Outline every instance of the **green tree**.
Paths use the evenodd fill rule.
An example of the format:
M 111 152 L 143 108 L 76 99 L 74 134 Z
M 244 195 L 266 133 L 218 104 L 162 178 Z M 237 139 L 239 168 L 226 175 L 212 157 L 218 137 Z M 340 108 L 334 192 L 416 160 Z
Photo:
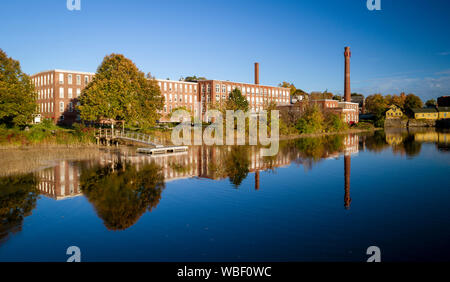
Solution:
M 417 108 L 421 108 L 423 107 L 423 103 L 421 99 L 417 96 L 413 94 L 408 94 L 405 99 L 404 108 L 405 111 L 410 117 L 414 115 L 412 109 Z
M 333 100 L 342 101 L 342 96 L 340 95 L 334 95 L 332 98 Z
M 290 90 L 290 95 L 293 95 L 297 90 L 294 84 L 293 83 L 289 83 L 289 82 L 284 81 L 281 83 L 279 83 L 279 87 L 289 88 Z M 300 88 L 299 90 L 303 92 Z
M 225 171 L 228 176 L 230 181 L 237 189 L 242 182 L 248 175 L 249 171 L 250 161 L 248 153 L 248 148 L 244 146 L 234 146 L 231 150 L 227 155 L 225 160 L 223 164 L 225 167 Z
M 128 124 L 146 127 L 154 125 L 159 116 L 157 111 L 162 109 L 163 105 L 163 99 L 156 81 L 152 79 L 147 79 L 144 73 L 140 71 L 132 61 L 119 54 L 112 54 L 105 57 L 98 69 L 93 81 L 84 89 L 80 99 L 80 105 L 79 107 L 81 119 L 89 121 L 97 121 L 102 119 L 125 120 Z
M 198 77 L 195 75 L 191 76 L 188 76 L 184 78 L 180 79 L 181 81 L 190 82 L 195 82 L 203 80 L 208 80 L 204 77 Z
M 241 110 L 245 112 L 247 112 L 249 108 L 249 104 L 246 98 L 242 94 L 241 92 L 237 87 L 230 92 L 228 99 L 226 103 L 226 107 L 228 110 L 232 110 L 236 111 L 237 110 Z
M 19 62 L 7 56 L 5 52 L 0 49 L 0 124 L 5 124 L 8 126 L 23 126 L 29 123 L 32 119 L 37 110 L 36 99 L 36 95 L 34 87 L 29 76 L 22 72 Z
M 435 99 L 429 99 L 431 100 L 427 100 L 425 104 L 427 108 L 428 107 L 434 107 L 438 104 L 437 103 Z
M 304 112 L 298 120 L 295 126 L 299 133 L 318 133 L 323 131 L 323 125 L 324 119 L 323 115 L 321 111 L 317 105 L 311 105 L 313 106 L 308 106 L 306 107 Z
M 35 175 L 31 174 L 25 174 L 27 175 L 0 177 L 0 244 L 6 240 L 7 240 L 10 234 L 18 232 L 22 229 L 22 225 L 24 218 L 32 214 L 32 210 L 36 207 L 36 202 L 40 193 L 37 188 L 37 179 Z
M 328 132 L 339 132 L 348 129 L 348 125 L 343 120 L 340 115 L 330 112 L 326 112 L 324 116 L 324 122 L 325 130 Z

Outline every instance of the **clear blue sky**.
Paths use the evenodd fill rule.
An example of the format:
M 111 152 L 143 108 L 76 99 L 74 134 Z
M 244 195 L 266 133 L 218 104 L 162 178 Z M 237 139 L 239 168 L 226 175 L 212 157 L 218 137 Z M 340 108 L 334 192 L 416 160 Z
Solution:
M 352 50 L 351 70 L 352 76 L 352 90 L 368 95 L 377 92 L 387 93 L 414 92 L 424 99 L 450 93 L 450 0 L 381 0 L 382 11 L 369 11 L 366 7 L 366 0 L 310 0 L 306 1 L 224 0 L 155 1 L 147 0 L 81 0 L 81 11 L 70 11 L 66 9 L 66 0 L 50 0 L 28 1 L 0 1 L 2 24 L 0 31 L 0 47 L 10 56 L 20 61 L 24 71 L 29 74 L 54 68 L 95 72 L 106 53 L 121 53 L 133 60 L 142 71 L 151 73 L 159 78 L 178 79 L 182 76 L 197 74 L 208 78 L 248 82 L 253 82 L 253 62 L 260 61 L 260 80 L 262 84 L 275 85 L 282 81 L 289 81 L 305 91 L 322 91 L 326 89 L 339 94 L 343 92 L 344 46 L 350 46 Z

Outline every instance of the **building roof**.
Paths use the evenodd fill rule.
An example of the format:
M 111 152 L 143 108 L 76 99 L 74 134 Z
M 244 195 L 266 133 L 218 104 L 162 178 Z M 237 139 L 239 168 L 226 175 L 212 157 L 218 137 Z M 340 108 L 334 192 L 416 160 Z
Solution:
M 250 83 L 233 81 L 225 80 L 212 79 L 208 79 L 206 80 L 202 80 L 198 82 L 212 82 L 214 81 L 224 83 L 242 84 L 252 87 L 265 87 L 278 88 L 286 90 L 290 90 L 290 88 L 277 86 L 273 86 L 267 85 Z
M 64 73 L 84 74 L 87 75 L 95 75 L 95 73 L 88 72 L 76 71 L 68 70 L 54 69 L 52 70 L 48 70 L 39 72 L 31 75 L 31 76 L 35 76 L 40 74 L 43 73 L 53 72 Z
M 393 104 L 389 106 L 388 109 L 398 109 L 402 110 L 401 107 L 400 107 L 395 104 Z
M 434 108 L 416 108 L 411 110 L 415 113 L 435 113 L 438 111 Z
M 155 78 L 156 81 L 162 82 L 177 83 L 195 84 L 197 84 L 197 82 L 181 81 L 174 80 L 162 79 Z

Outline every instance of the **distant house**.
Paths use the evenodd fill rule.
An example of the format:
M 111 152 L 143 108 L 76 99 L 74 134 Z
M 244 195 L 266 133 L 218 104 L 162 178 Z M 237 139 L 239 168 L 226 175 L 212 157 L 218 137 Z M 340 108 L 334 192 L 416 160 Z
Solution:
M 403 117 L 403 112 L 401 108 L 396 105 L 391 105 L 386 112 L 386 119 L 400 118 Z
M 415 119 L 450 119 L 450 107 L 439 107 L 435 108 L 431 108 L 413 109 Z
M 440 119 L 450 119 L 450 107 L 437 107 L 438 113 L 439 114 L 438 117 Z
M 436 108 L 415 108 L 417 109 L 412 109 L 414 116 L 415 119 L 430 119 L 428 120 L 438 119 L 439 116 Z

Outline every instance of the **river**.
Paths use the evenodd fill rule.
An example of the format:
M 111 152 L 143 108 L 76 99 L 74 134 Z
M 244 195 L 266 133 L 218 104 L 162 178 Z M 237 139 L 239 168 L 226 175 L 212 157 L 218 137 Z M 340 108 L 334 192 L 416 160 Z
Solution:
M 0 261 L 67 261 L 67 247 L 78 246 L 83 261 L 367 261 L 366 249 L 370 246 L 378 246 L 383 261 L 450 261 L 450 187 L 449 183 L 450 161 L 450 133 L 425 130 L 392 130 L 361 134 L 341 135 L 283 141 L 276 157 L 262 157 L 260 149 L 253 146 L 228 147 L 194 146 L 184 153 L 160 156 L 138 155 L 133 147 L 75 149 L 1 150 L 0 183 Z

